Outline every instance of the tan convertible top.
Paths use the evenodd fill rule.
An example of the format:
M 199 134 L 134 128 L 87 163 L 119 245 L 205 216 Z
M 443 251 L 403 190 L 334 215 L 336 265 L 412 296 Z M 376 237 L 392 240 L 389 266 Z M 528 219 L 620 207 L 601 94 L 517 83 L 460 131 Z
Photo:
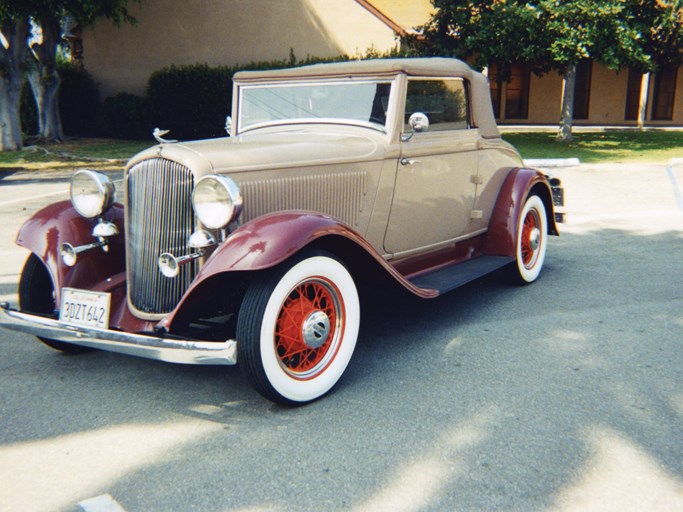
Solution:
M 382 59 L 358 61 L 349 61 L 264 71 L 243 71 L 235 74 L 234 80 L 238 82 L 267 81 L 282 79 L 307 78 L 318 78 L 350 76 L 385 76 L 403 73 L 409 76 L 426 77 L 462 77 L 470 82 L 472 90 L 472 111 L 474 124 L 479 128 L 484 138 L 496 138 L 500 136 L 491 107 L 489 86 L 487 78 L 472 69 L 463 61 L 449 58 L 405 58 L 403 59 Z

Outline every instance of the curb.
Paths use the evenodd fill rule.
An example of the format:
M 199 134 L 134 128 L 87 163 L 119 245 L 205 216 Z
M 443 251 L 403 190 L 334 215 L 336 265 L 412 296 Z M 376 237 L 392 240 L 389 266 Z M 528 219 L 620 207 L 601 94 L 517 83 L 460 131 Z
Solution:
M 524 159 L 525 166 L 532 167 L 552 168 L 567 167 L 574 167 L 580 165 L 580 160 L 577 158 L 552 158 L 548 159 Z

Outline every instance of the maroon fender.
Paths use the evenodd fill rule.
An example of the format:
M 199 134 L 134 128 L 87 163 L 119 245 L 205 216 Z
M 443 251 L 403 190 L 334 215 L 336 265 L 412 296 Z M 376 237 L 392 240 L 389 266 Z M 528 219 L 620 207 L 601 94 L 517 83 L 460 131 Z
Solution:
M 37 212 L 22 225 L 17 236 L 16 243 L 32 252 L 42 260 L 52 277 L 59 303 L 61 287 L 67 286 L 79 288 L 94 289 L 108 278 L 125 270 L 125 253 L 123 231 L 123 208 L 118 204 L 113 206 L 103 217 L 116 225 L 121 234 L 111 238 L 108 253 L 96 248 L 80 255 L 78 263 L 72 267 L 65 266 L 60 257 L 60 247 L 64 242 L 76 246 L 92 243 L 97 240 L 92 236 L 92 230 L 97 220 L 87 219 L 79 215 L 73 208 L 70 201 L 62 201 L 48 206 Z
M 517 237 L 517 228 L 522 210 L 527 197 L 532 193 L 538 194 L 543 201 L 547 213 L 548 229 L 549 234 L 559 235 L 556 225 L 551 190 L 546 178 L 540 171 L 526 168 L 515 168 L 508 175 L 499 193 L 492 215 L 483 248 L 483 254 L 515 257 Z
M 220 274 L 242 271 L 256 271 L 270 268 L 284 261 L 315 241 L 332 237 L 343 238 L 368 255 L 381 267 L 408 290 L 422 297 L 428 298 L 438 295 L 418 288 L 408 281 L 381 256 L 363 237 L 348 226 L 335 218 L 315 212 L 297 211 L 289 211 L 264 215 L 245 224 L 234 231 L 214 252 L 208 259 L 173 312 L 159 322 L 160 327 L 169 328 L 177 314 L 193 300 L 193 294 L 203 283 Z
M 391 274 L 413 291 L 418 289 L 405 280 L 402 275 L 386 262 L 382 256 L 359 234 L 347 225 L 337 219 L 320 213 L 304 211 L 289 211 L 265 215 L 251 221 L 234 231 L 207 261 L 188 290 L 186 297 L 199 284 L 212 276 L 226 272 L 263 270 L 279 264 L 316 240 L 330 236 L 343 237 L 362 249 Z

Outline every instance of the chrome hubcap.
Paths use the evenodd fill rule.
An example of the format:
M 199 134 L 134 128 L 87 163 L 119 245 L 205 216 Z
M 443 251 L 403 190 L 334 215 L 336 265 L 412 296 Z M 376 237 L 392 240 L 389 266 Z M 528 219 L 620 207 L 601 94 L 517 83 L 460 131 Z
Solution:
M 539 248 L 541 239 L 541 231 L 537 228 L 533 228 L 530 233 L 529 236 L 529 242 L 530 248 L 534 251 L 535 251 Z
M 316 349 L 322 346 L 328 339 L 330 332 L 330 321 L 328 315 L 324 312 L 319 310 L 310 314 L 303 324 L 302 335 L 304 343 L 311 349 Z

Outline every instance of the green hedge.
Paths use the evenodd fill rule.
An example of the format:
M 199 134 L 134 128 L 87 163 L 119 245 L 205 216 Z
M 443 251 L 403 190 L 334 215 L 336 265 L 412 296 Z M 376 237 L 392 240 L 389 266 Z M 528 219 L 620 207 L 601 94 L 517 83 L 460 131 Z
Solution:
M 277 61 L 257 62 L 234 67 L 223 66 L 213 67 L 206 64 L 167 67 L 152 73 L 148 82 L 145 98 L 126 93 L 119 93 L 100 102 L 96 85 L 88 73 L 68 63 L 60 63 L 59 71 L 62 81 L 60 89 L 60 112 L 65 134 L 71 136 L 103 136 L 127 139 L 151 139 L 151 132 L 156 127 L 170 130 L 169 138 L 184 140 L 225 136 L 225 121 L 231 110 L 233 84 L 232 77 L 237 71 L 275 69 L 344 60 L 350 60 L 348 56 L 329 58 L 310 57 L 298 60 L 291 50 L 289 58 Z M 35 103 L 30 88 L 27 84 L 23 91 L 21 113 L 24 132 L 29 135 L 37 133 L 37 116 Z M 399 56 L 369 51 L 366 57 L 373 58 Z
M 242 70 L 256 70 L 277 69 L 330 61 L 349 60 L 344 56 L 326 59 L 309 57 L 300 61 L 290 52 L 290 58 L 278 61 L 256 62 L 245 65 L 232 67 L 211 67 L 206 64 L 199 64 L 184 66 L 171 66 L 155 72 L 150 77 L 147 88 L 150 121 L 156 127 L 170 130 L 169 137 L 177 139 L 195 139 L 225 136 L 225 119 L 231 112 L 233 85 L 232 78 L 235 73 Z
M 103 100 L 100 133 L 106 137 L 121 139 L 141 139 L 150 138 L 153 128 L 149 119 L 149 107 L 146 99 L 129 93 L 120 93 Z
M 155 127 L 171 130 L 169 137 L 177 139 L 192 139 L 214 137 L 224 134 L 225 119 L 230 110 L 232 91 L 232 69 L 227 67 L 210 67 L 205 64 L 186 66 L 173 66 L 154 72 L 149 79 L 147 90 L 150 120 Z

